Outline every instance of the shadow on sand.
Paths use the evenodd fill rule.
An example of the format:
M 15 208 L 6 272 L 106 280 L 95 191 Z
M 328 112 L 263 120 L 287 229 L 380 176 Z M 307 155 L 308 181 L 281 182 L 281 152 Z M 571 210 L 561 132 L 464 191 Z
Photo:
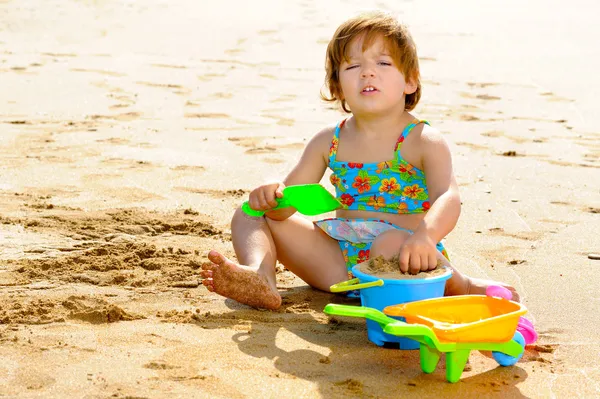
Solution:
M 498 397 L 518 398 L 523 396 L 516 385 L 527 378 L 527 373 L 517 365 L 510 367 L 500 367 L 493 361 L 473 351 L 471 355 L 471 364 L 476 357 L 477 368 L 490 367 L 487 371 L 475 374 L 466 371 L 459 382 L 453 384 L 446 382 L 444 358 L 433 373 L 428 375 L 421 371 L 418 350 L 408 351 L 378 347 L 367 339 L 365 320 L 361 319 L 324 315 L 323 308 L 329 303 L 360 305 L 359 300 L 317 291 L 307 287 L 297 287 L 282 293 L 283 303 L 279 311 L 260 311 L 227 299 L 225 304 L 232 310 L 200 323 L 203 328 L 221 328 L 239 322 L 249 325 L 249 330 L 235 334 L 233 338 L 242 352 L 255 358 L 269 358 L 280 372 L 274 377 L 281 378 L 300 378 L 314 383 L 324 397 L 398 397 L 404 394 L 419 397 L 459 397 L 463 398 Z M 287 349 L 299 346 L 305 347 L 301 349 Z

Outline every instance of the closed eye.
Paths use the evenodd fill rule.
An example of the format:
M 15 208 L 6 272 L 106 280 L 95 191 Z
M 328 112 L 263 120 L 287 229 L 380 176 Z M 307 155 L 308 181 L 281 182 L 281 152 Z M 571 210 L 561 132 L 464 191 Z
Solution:
M 384 61 L 380 61 L 379 64 L 382 65 L 387 66 L 391 66 L 393 65 L 389 62 Z
M 358 67 L 358 65 L 351 65 L 347 67 L 346 70 L 348 70 Z

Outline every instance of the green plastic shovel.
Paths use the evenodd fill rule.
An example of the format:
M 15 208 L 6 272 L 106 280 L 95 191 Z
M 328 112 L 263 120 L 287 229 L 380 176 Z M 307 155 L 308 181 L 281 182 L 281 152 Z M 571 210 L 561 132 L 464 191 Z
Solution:
M 273 210 L 289 207 L 293 207 L 302 214 L 307 215 L 317 215 L 338 209 L 343 206 L 335 197 L 320 184 L 308 184 L 304 185 L 287 186 L 283 190 L 283 198 L 277 198 L 278 205 Z M 265 212 L 251 209 L 247 201 L 242 204 L 242 209 L 247 215 L 257 217 L 263 216 Z

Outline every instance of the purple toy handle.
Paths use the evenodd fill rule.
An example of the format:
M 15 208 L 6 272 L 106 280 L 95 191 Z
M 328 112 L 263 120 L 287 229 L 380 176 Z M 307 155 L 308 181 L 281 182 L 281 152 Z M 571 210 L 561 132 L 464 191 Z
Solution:
M 516 330 L 522 334 L 525 340 L 526 345 L 532 344 L 538 339 L 538 335 L 534 328 L 532 323 L 527 319 L 520 316 Z M 499 286 L 495 285 L 491 285 L 486 288 L 486 296 L 505 298 L 503 299 L 512 300 L 512 293 L 506 288 Z

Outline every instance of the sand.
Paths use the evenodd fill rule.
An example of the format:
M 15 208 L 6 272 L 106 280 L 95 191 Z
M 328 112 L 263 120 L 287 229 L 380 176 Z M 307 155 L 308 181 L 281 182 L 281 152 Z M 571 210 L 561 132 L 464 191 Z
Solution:
M 399 268 L 398 257 L 394 257 L 390 259 L 386 259 L 381 255 L 357 265 L 359 271 L 369 275 L 386 279 L 406 280 L 411 279 L 426 279 L 444 275 L 448 270 L 440 266 L 434 269 L 413 274 L 401 272 Z
M 362 2 L 340 1 L 164 2 L 0 0 L 0 396 L 13 398 L 177 398 L 198 398 L 499 397 L 598 397 L 600 388 L 599 261 L 587 255 L 600 253 L 599 117 L 594 79 L 599 66 L 597 6 L 581 0 L 564 3 L 512 0 L 483 6 L 476 1 Z M 416 113 L 444 133 L 451 147 L 463 205 L 461 219 L 445 243 L 454 265 L 472 275 L 503 280 L 517 287 L 541 338 L 515 367 L 503 368 L 481 353 L 472 353 L 469 367 L 458 384 L 447 384 L 442 367 L 429 376 L 420 371 L 418 353 L 379 348 L 368 341 L 364 320 L 326 316 L 322 310 L 327 303 L 357 304 L 356 300 L 313 290 L 280 266 L 277 277 L 284 304 L 279 311 L 259 311 L 209 293 L 199 282 L 198 269 L 211 247 L 233 257 L 229 223 L 232 212 L 258 183 L 287 174 L 312 134 L 343 116 L 319 100 L 326 43 L 340 21 L 369 5 L 393 10 L 409 23 L 419 47 L 424 91 Z

